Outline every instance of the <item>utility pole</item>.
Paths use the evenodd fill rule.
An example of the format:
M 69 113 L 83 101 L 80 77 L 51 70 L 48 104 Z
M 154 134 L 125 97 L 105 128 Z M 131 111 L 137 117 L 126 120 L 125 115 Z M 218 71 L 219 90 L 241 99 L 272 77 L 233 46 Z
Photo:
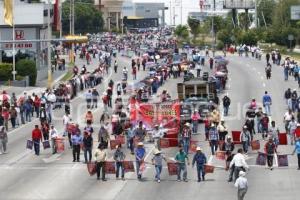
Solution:
M 172 24 L 172 1 L 170 0 L 170 5 L 169 9 L 170 13 L 170 27 Z
M 216 33 L 215 29 L 214 20 L 216 8 L 216 0 L 213 0 L 213 12 L 212 23 L 212 27 L 213 41 L 213 48 L 212 53 L 213 51 L 213 58 L 215 55 L 216 40 L 216 35 L 215 31 Z
M 176 16 L 175 11 L 175 5 L 173 8 L 173 20 L 174 26 L 176 26 L 175 19 L 175 14 Z
M 181 5 L 180 3 L 181 8 L 180 6 L 181 11 L 180 9 L 181 15 L 180 13 L 181 17 L 181 26 L 183 23 L 183 14 L 182 16 L 183 12 L 183 7 L 182 3 L 183 5 L 183 0 L 181 0 Z
M 47 28 L 48 32 L 47 36 L 49 41 L 47 43 L 47 57 L 48 73 L 48 88 L 51 89 L 52 87 L 52 71 L 51 67 L 52 69 L 51 62 L 51 38 L 52 40 L 51 35 L 51 20 L 50 11 L 51 5 L 52 5 L 50 0 L 48 0 L 48 3 L 47 8 L 48 6 L 47 13 Z
M 256 0 L 255 1 L 255 27 L 258 28 L 258 17 L 257 13 L 258 9 L 257 11 L 257 5 L 258 1 Z

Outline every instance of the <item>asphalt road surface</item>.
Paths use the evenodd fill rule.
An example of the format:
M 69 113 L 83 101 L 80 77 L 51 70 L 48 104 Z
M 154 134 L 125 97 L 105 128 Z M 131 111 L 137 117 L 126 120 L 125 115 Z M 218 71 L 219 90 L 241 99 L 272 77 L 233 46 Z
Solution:
M 196 170 L 188 166 L 188 182 L 176 182 L 176 176 L 169 176 L 165 166 L 161 177 L 162 183 L 154 182 L 155 171 L 153 165 L 148 165 L 143 175 L 144 179 L 142 182 L 137 181 L 135 173 L 127 173 L 125 181 L 115 179 L 115 175 L 107 175 L 108 182 L 97 181 L 95 176 L 90 177 L 84 163 L 73 163 L 71 149 L 66 149 L 65 153 L 52 155 L 50 150 L 42 151 L 40 156 L 35 156 L 33 152 L 25 149 L 26 139 L 30 138 L 32 129 L 38 121 L 36 120 L 9 133 L 8 154 L 0 155 L 0 199 L 84 199 L 88 200 L 95 199 L 99 200 L 128 199 L 150 200 L 157 199 L 167 200 L 172 199 L 198 199 L 217 200 L 221 199 L 228 200 L 236 199 L 236 189 L 233 184 L 227 182 L 228 174 L 224 169 L 216 169 L 214 173 L 206 175 L 206 181 L 197 183 Z M 269 91 L 273 99 L 272 112 L 272 120 L 275 120 L 283 132 L 283 115 L 286 109 L 282 93 L 289 87 L 296 88 L 298 84 L 290 79 L 287 83 L 283 79 L 283 73 L 281 67 L 273 66 L 271 80 L 266 80 L 264 71 L 265 61 L 259 61 L 251 58 L 239 57 L 235 55 L 229 55 L 229 81 L 226 89 L 221 95 L 228 93 L 232 101 L 232 105 L 229 111 L 230 115 L 224 118 L 230 130 L 240 130 L 244 120 L 244 115 L 246 106 L 252 98 L 256 98 L 260 103 L 265 90 Z M 256 152 L 250 151 L 247 161 L 250 166 L 250 170 L 247 174 L 249 189 L 245 199 L 250 200 L 295 200 L 300 194 L 299 186 L 300 182 L 299 175 L 300 171 L 296 170 L 296 156 L 289 156 L 289 168 L 276 168 L 272 171 L 255 165 Z M 79 96 L 72 101 L 72 117 L 74 121 L 82 121 L 86 110 L 83 96 Z M 211 156 L 208 143 L 204 141 L 204 127 L 200 126 L 199 133 L 193 136 L 194 139 L 202 141 L 200 144 L 208 158 L 209 162 L 217 166 L 224 166 L 224 163 Z M 126 65 L 130 70 L 130 59 L 123 58 L 118 59 L 119 67 L 119 74 L 112 73 L 111 78 L 116 82 L 121 80 L 121 67 Z M 173 98 L 177 98 L 176 88 L 175 84 L 180 80 L 170 79 L 160 90 L 167 89 Z M 56 117 L 54 123 L 58 130 L 62 130 L 62 120 L 63 110 L 54 112 Z M 176 147 L 163 150 L 164 155 L 170 158 L 174 157 L 177 151 Z M 288 154 L 292 152 L 293 146 L 279 146 L 279 154 Z M 152 158 L 153 144 L 146 144 L 147 162 Z M 102 107 L 94 112 L 95 120 L 98 124 Z M 102 93 L 106 87 L 102 84 L 96 88 Z M 147 72 L 139 72 L 138 77 L 144 77 Z M 133 156 L 127 154 L 127 159 L 134 160 Z M 96 125 L 95 134 L 100 129 Z M 260 135 L 254 137 L 261 139 Z M 205 71 L 209 71 L 206 65 Z M 129 80 L 133 80 L 130 74 Z M 80 158 L 83 162 L 83 154 Z

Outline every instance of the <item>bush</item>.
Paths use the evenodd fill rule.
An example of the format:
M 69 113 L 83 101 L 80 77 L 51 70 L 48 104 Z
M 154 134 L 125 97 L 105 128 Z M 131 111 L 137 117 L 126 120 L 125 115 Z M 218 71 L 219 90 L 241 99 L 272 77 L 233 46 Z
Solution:
M 1 81 L 5 81 L 12 80 L 12 64 L 10 63 L 0 63 L 0 79 Z
M 23 76 L 29 76 L 29 85 L 31 86 L 35 86 L 37 75 L 36 63 L 32 60 L 26 59 L 21 59 L 23 60 L 19 60 L 16 64 L 16 70 L 18 75 Z

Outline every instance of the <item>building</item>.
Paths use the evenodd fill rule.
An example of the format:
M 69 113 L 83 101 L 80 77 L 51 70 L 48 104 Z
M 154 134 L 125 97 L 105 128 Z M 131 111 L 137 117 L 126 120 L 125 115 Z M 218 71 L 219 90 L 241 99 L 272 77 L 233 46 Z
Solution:
M 14 8 L 15 34 L 15 41 L 26 40 L 32 40 L 47 39 L 48 35 L 47 36 L 48 30 L 47 24 L 48 14 L 48 9 L 47 4 L 41 3 L 29 3 L 25 1 L 15 0 Z M 35 42 L 30 42 L 19 42 L 15 44 L 16 52 L 36 61 L 36 65 L 38 70 L 38 80 L 44 80 L 47 76 L 47 43 Z M 13 40 L 12 27 L 11 27 L 4 23 L 4 13 L 0 11 L 0 41 L 10 40 L 11 41 Z M 12 60 L 12 43 L 0 43 L 0 62 L 7 60 Z M 0 1 L 0 8 L 3 9 L 3 1 Z M 52 8 L 50 12 L 52 17 L 53 13 L 52 5 L 48 5 Z
M 165 8 L 166 10 L 164 3 L 134 3 L 130 1 L 125 1 L 123 4 L 122 11 L 124 19 L 124 26 L 127 28 L 143 28 L 152 27 L 165 26 Z

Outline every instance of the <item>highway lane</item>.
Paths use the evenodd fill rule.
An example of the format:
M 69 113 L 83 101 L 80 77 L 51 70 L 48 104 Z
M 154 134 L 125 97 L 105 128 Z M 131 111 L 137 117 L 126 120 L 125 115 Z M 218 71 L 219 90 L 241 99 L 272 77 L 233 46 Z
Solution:
M 142 182 L 137 181 L 135 173 L 130 173 L 126 174 L 126 181 L 115 181 L 114 175 L 108 175 L 108 182 L 96 181 L 94 177 L 89 177 L 85 165 L 78 163 L 72 163 L 71 151 L 68 150 L 58 158 L 50 156 L 55 161 L 45 164 L 43 158 L 49 158 L 50 151 L 44 153 L 38 158 L 31 154 L 12 166 L 0 169 L 0 175 L 5 181 L 0 183 L 0 199 L 154 199 L 194 199 L 200 197 L 213 200 L 222 198 L 227 200 L 236 199 L 236 190 L 231 183 L 226 182 L 228 174 L 222 170 L 216 169 L 215 173 L 206 175 L 207 182 L 196 183 L 196 170 L 189 167 L 188 172 L 189 183 L 177 183 L 176 176 L 170 177 L 167 173 L 167 169 L 163 168 L 162 181 L 160 184 L 154 182 L 154 168 L 150 164 L 144 174 L 145 180 Z M 230 116 L 225 118 L 231 130 L 239 130 L 244 122 L 243 115 L 239 114 L 238 102 L 242 108 L 252 98 L 261 99 L 265 89 L 269 90 L 276 106 L 272 119 L 281 122 L 285 106 L 280 106 L 284 102 L 282 98 L 283 90 L 288 86 L 293 86 L 292 82 L 283 83 L 282 78 L 280 69 L 274 69 L 271 81 L 265 83 L 266 87 L 263 87 L 263 80 L 258 76 L 253 75 L 251 66 L 255 66 L 259 72 L 264 72 L 263 63 L 252 59 L 229 56 L 230 62 L 229 68 L 231 80 L 229 82 L 230 88 L 224 92 L 228 92 L 232 100 Z M 250 186 L 246 199 L 295 199 L 295 196 L 300 194 L 297 188 L 300 181 L 296 178 L 299 172 L 293 167 L 286 169 L 276 169 L 272 171 L 267 170 L 262 167 L 253 166 L 248 176 Z M 170 80 L 164 86 L 171 94 L 176 93 L 175 83 L 179 80 Z M 209 147 L 207 142 L 200 142 L 201 145 L 210 160 L 211 157 Z M 164 154 L 169 157 L 174 157 L 177 150 L 174 148 L 164 150 Z M 30 133 L 23 133 L 25 136 L 19 141 L 20 149 L 24 150 L 24 140 Z M 200 134 L 193 137 L 198 140 L 204 140 L 203 127 L 201 127 Z M 254 165 L 255 161 L 255 154 L 249 154 L 249 164 Z M 149 160 L 152 156 L 151 151 L 152 145 L 146 145 Z M 224 164 L 213 157 L 212 162 L 217 165 Z M 290 151 L 291 147 L 281 147 L 281 152 Z M 85 101 L 83 99 L 74 102 L 74 106 L 78 105 Z M 95 115 L 97 123 L 100 115 Z M 291 159 L 291 164 L 295 164 L 295 159 Z M 58 120 L 55 124 L 62 123 Z M 134 159 L 130 155 L 128 159 Z M 251 67 L 246 67 L 248 63 Z M 30 132 L 32 128 L 27 128 Z M 277 103 L 281 103 L 277 107 Z

